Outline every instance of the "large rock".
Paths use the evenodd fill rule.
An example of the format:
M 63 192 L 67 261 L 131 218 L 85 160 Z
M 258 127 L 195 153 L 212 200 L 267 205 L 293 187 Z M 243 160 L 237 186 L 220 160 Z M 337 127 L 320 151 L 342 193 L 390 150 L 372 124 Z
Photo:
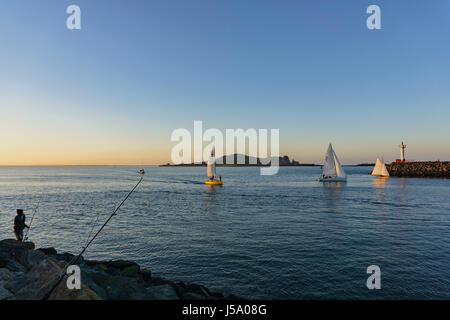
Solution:
M 35 244 L 32 242 L 28 241 L 22 242 L 15 239 L 4 239 L 6 240 L 1 240 L 0 243 L 4 243 L 14 245 L 18 245 L 23 246 L 30 250 L 34 250 L 35 248 Z
M 26 245 L 19 241 L 15 240 L 4 240 L 0 242 L 0 268 L 7 268 L 11 271 L 16 271 L 25 272 L 29 266 L 28 263 L 28 249 Z
M 0 300 L 11 300 L 15 299 L 14 295 L 7 289 L 4 287 L 2 281 L 0 281 Z
M 48 248 L 41 248 L 37 249 L 37 250 L 42 252 L 47 255 L 56 255 L 57 253 L 56 249 L 52 247 Z
M 193 284 L 188 284 L 181 282 L 177 282 L 179 283 L 175 283 L 175 288 L 179 296 L 184 300 L 216 300 L 220 296 L 216 296 L 212 293 L 205 287 L 201 285 Z
M 176 291 L 173 286 L 168 284 L 163 284 L 165 285 L 160 285 L 148 287 L 147 290 L 147 295 L 146 299 L 151 300 L 178 300 L 180 299 Z
M 30 268 L 35 266 L 42 262 L 43 260 L 47 259 L 47 257 L 43 252 L 36 250 L 30 250 L 28 253 L 28 257 L 27 261 L 28 265 Z
M 1 251 L 0 254 L 0 268 L 6 268 L 9 270 L 13 272 L 26 272 L 27 270 L 27 268 L 16 261 L 12 259 L 7 255 L 4 255 Z
M 140 268 L 138 264 L 134 262 L 125 260 L 110 260 L 112 261 L 103 262 L 106 266 L 119 269 L 122 270 L 135 268 L 136 269 L 139 271 Z
M 57 282 L 64 271 L 62 267 L 54 259 L 45 259 L 31 269 L 25 276 L 25 277 L 16 281 L 12 290 L 17 299 L 26 300 L 41 300 L 47 295 Z M 50 300 L 97 300 L 101 298 L 83 284 L 81 290 L 68 290 L 66 283 L 66 278 L 64 278 L 49 297 Z
M 92 290 L 88 287 L 82 284 L 81 289 L 79 290 L 70 290 L 65 287 L 62 289 L 55 290 L 55 293 L 49 298 L 52 300 L 101 300 L 103 299 Z
M 107 285 L 110 275 L 101 269 L 91 268 L 85 266 L 81 268 L 82 277 L 81 279 L 82 283 L 89 287 L 99 295 L 103 299 L 108 299 L 107 289 Z
M 0 271 L 0 300 L 5 300 L 14 298 L 13 294 L 7 289 L 7 285 L 10 283 L 13 278 L 13 274 L 6 268 L 1 268 Z
M 136 278 L 132 278 L 120 276 L 109 276 L 104 284 L 103 288 L 106 292 L 108 299 L 115 300 L 141 300 L 146 298 L 147 294 L 146 289 Z
M 204 299 L 222 299 L 223 295 L 213 293 L 203 286 L 193 284 L 175 283 L 165 279 L 152 277 L 150 270 L 141 268 L 137 263 L 125 260 L 95 261 L 80 259 L 77 263 L 81 269 L 81 278 L 82 286 L 81 290 L 69 290 L 66 283 L 67 279 L 64 266 L 75 257 L 69 253 L 58 254 L 54 248 L 47 248 L 34 250 L 34 244 L 21 242 L 16 240 L 5 240 L 0 242 L 0 299 L 37 300 L 44 299 L 64 273 L 64 278 L 48 298 L 60 300 L 101 299 L 124 300 L 136 300 L 149 299 L 153 300 Z
M 215 298 L 213 298 L 207 297 L 203 295 L 197 293 L 191 292 L 187 292 L 189 293 L 185 293 L 182 297 L 183 300 L 210 300 Z
M 151 276 L 151 271 L 148 269 L 144 269 L 146 268 L 142 269 L 141 269 L 139 273 L 141 276 L 143 280 L 148 282 L 151 281 L 152 277 Z
M 6 268 L 0 268 L 0 281 L 8 282 L 12 280 L 13 278 L 13 273 L 11 273 L 11 271 Z

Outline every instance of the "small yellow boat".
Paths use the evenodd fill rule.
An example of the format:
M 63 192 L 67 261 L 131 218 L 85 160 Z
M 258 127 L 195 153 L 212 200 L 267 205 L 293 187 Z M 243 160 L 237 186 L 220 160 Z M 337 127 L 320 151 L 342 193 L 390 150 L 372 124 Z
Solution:
M 220 176 L 220 180 L 216 180 L 216 173 L 215 154 L 215 149 L 213 146 L 213 148 L 211 151 L 211 156 L 207 164 L 207 175 L 209 179 L 210 180 L 205 181 L 205 184 L 210 185 L 221 185 L 224 183 L 223 182 Z
M 205 180 L 205 184 L 210 185 L 222 185 L 223 183 L 223 181 L 221 180 L 216 180 L 210 181 L 212 180 L 207 180 L 206 182 Z

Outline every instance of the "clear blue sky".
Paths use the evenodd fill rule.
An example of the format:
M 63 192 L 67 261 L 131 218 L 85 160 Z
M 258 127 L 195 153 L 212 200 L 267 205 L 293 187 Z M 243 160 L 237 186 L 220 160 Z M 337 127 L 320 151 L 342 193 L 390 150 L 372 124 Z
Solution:
M 203 120 L 205 127 L 226 128 L 280 128 L 281 152 L 306 162 L 320 162 L 330 141 L 345 164 L 372 161 L 380 154 L 390 161 L 398 157 L 397 145 L 403 139 L 408 146 L 407 157 L 413 159 L 450 159 L 450 0 L 420 1 L 331 1 L 181 0 L 177 1 L 119 0 L 48 0 L 42 1 L 2 0 L 0 4 L 0 164 L 104 164 L 160 163 L 170 160 L 171 130 L 182 127 L 192 130 L 194 120 Z M 76 32 L 66 29 L 66 7 L 72 4 L 80 5 L 82 12 L 82 29 Z M 366 8 L 371 4 L 380 5 L 382 12 L 382 30 L 371 31 L 366 28 Z

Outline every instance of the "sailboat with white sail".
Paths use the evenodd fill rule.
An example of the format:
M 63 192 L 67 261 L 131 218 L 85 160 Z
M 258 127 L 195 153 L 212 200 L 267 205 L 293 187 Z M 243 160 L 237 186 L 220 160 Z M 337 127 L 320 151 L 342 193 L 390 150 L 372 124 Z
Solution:
M 372 175 L 380 177 L 389 177 L 390 175 L 388 171 L 384 162 L 383 158 L 379 159 L 381 158 L 377 157 L 376 163 L 374 168 L 371 174 Z
M 211 154 L 209 159 L 207 163 L 207 175 L 209 179 L 210 180 L 205 181 L 205 184 L 210 185 L 220 185 L 224 184 L 220 176 L 220 180 L 216 180 L 216 170 L 215 151 L 215 147 L 213 147 L 211 151 Z
M 343 168 L 337 156 L 332 147 L 331 143 L 330 143 L 326 153 L 322 174 L 318 181 L 323 182 L 343 182 L 347 181 L 347 177 Z

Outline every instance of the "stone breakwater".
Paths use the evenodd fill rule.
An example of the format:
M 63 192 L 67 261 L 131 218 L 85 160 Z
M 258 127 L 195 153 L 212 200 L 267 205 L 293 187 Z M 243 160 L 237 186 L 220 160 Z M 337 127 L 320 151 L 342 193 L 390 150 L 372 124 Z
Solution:
M 236 296 L 230 295 L 226 296 L 221 293 L 211 291 L 202 285 L 176 282 L 157 277 L 153 277 L 150 270 L 141 268 L 138 264 L 131 261 L 121 260 L 99 261 L 81 259 L 78 263 L 81 270 L 81 278 L 82 286 L 80 290 L 69 290 L 66 285 L 66 278 L 61 282 L 49 299 L 54 300 L 186 300 L 204 300 L 243 299 Z M 34 249 L 34 244 L 30 242 L 22 243 L 15 240 L 2 240 L 0 244 L 0 300 L 41 300 L 55 284 L 64 267 L 75 256 L 68 253 L 58 253 L 54 248 Z
M 433 162 L 417 162 L 395 163 L 387 164 L 387 168 L 391 176 L 400 177 L 427 177 L 446 178 L 450 178 L 450 161 L 442 162 Z

